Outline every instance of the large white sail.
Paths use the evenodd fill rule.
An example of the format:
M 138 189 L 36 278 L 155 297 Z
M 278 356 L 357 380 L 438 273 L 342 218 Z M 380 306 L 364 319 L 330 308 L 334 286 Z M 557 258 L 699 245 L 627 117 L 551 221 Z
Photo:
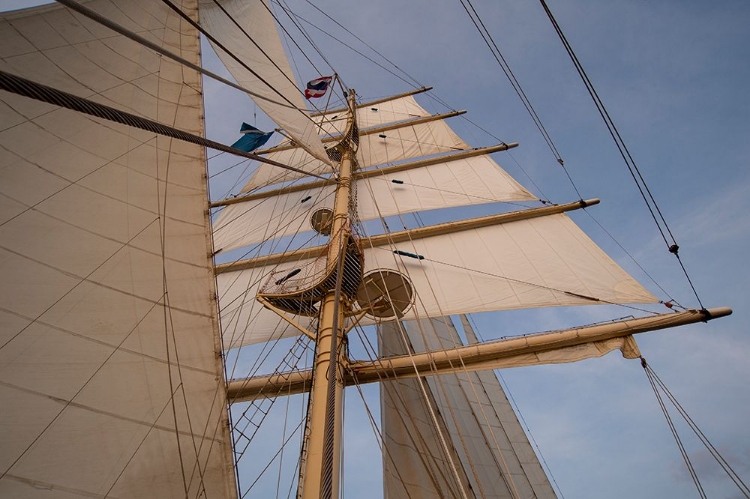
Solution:
M 3 284 L 0 294 L 0 496 L 5 497 L 235 497 L 210 254 L 205 181 L 205 149 L 193 145 L 112 123 L 0 91 L 0 262 Z M 50 6 L 0 16 L 0 66 L 2 70 L 196 134 L 204 132 L 200 75 L 63 7 Z M 86 6 L 198 64 L 199 33 L 162 2 L 90 1 Z M 197 18 L 196 1 L 177 2 L 184 13 Z
M 359 104 L 356 110 L 357 122 L 360 129 L 365 129 L 388 123 L 404 121 L 411 119 L 430 116 L 428 112 L 418 104 L 412 95 L 391 99 L 371 104 Z M 314 118 L 320 125 L 323 133 L 333 135 L 345 132 L 347 112 L 345 108 L 327 112 Z
M 488 372 L 466 372 L 437 376 L 385 382 L 381 394 L 384 448 L 383 458 L 384 482 L 387 497 L 435 497 L 451 489 L 453 497 L 509 498 L 556 498 L 552 488 L 494 373 Z M 390 323 L 379 326 L 379 342 L 383 357 L 456 347 L 463 344 L 449 317 L 414 322 Z M 464 332 L 471 343 L 477 343 L 472 331 L 465 322 Z M 440 424 L 434 426 L 433 419 L 439 420 Z
M 414 288 L 414 299 L 403 318 L 412 320 L 456 314 L 538 307 L 622 303 L 650 303 L 658 300 L 628 275 L 563 214 L 545 217 L 418 239 L 396 244 L 386 240 L 378 246 L 368 247 L 365 239 L 365 273 L 375 270 L 391 270 L 403 273 Z M 287 262 L 233 271 L 231 264 L 218 277 L 225 341 L 232 346 L 298 334 L 297 330 L 257 303 L 254 298 L 273 270 L 281 277 L 296 269 L 303 269 L 301 276 L 309 278 L 324 269 L 320 264 L 321 258 L 309 258 L 300 261 L 290 257 Z M 361 320 L 361 325 L 374 324 L 377 320 L 366 317 Z M 403 251 L 422 259 L 393 253 Z

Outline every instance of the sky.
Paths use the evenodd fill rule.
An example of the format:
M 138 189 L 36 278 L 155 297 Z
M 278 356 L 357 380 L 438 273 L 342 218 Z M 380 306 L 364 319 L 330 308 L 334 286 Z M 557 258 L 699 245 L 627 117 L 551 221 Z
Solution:
M 741 1 L 598 2 L 591 0 L 548 3 L 634 157 L 679 244 L 681 257 L 705 307 L 733 307 L 732 317 L 636 337 L 643 355 L 706 435 L 746 482 L 750 484 L 750 361 L 750 344 L 745 325 L 748 315 L 746 247 L 750 241 L 750 124 L 750 99 L 746 90 L 750 75 L 750 5 Z M 503 370 L 500 374 L 564 498 L 689 497 L 697 495 L 641 366 L 614 353 L 575 364 Z M 543 11 L 538 2 L 477 1 L 473 3 L 548 130 L 583 198 L 599 197 L 603 203 L 588 210 L 668 294 L 687 307 L 698 305 L 675 259 L 667 251 L 623 163 Z M 537 194 L 561 204 L 579 199 L 458 2 L 410 1 L 346 2 L 327 0 L 315 4 L 423 84 L 435 87 L 434 93 L 451 106 L 469 111 L 467 117 L 505 142 L 518 141 L 521 147 L 494 156 L 514 177 Z M 345 496 L 367 499 L 382 496 L 376 472 L 381 461 L 357 394 L 348 395 Z M 309 28 L 334 68 L 365 100 L 409 90 L 410 86 Z M 600 320 L 605 311 L 545 311 L 474 315 L 480 334 L 486 339 Z M 249 100 L 229 89 L 206 82 L 207 124 L 209 137 L 231 144 L 241 121 L 254 122 L 263 129 L 273 128 Z M 709 497 L 742 497 L 683 425 L 678 426 Z M 585 212 L 570 216 L 621 265 L 661 299 L 665 295 Z M 493 145 L 495 140 L 456 117 L 450 123 L 471 145 Z M 335 28 L 300 1 L 288 2 L 307 19 L 333 33 Z M 302 82 L 320 74 L 297 60 Z M 421 105 L 435 113 L 446 110 L 421 97 Z M 0 0 L 0 11 L 29 3 Z M 377 400 L 376 388 L 367 389 L 368 404 Z

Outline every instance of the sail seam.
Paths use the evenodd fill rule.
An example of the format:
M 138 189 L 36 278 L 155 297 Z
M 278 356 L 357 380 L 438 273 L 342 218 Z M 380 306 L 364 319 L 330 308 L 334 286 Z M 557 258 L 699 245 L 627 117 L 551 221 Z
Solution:
M 185 388 L 180 359 L 177 339 L 175 333 L 174 321 L 169 293 L 169 281 L 167 273 L 167 222 L 166 215 L 168 211 L 170 170 L 172 165 L 174 140 L 170 139 L 168 148 L 169 154 L 166 161 L 164 179 L 163 201 L 161 200 L 162 192 L 159 188 L 159 178 L 156 179 L 157 193 L 157 205 L 160 209 L 159 222 L 161 251 L 162 287 L 164 294 L 165 307 L 162 308 L 164 319 L 164 332 L 165 348 L 168 362 L 170 355 L 170 336 L 173 346 L 179 383 L 176 388 L 173 388 L 172 368 L 167 370 L 168 374 L 170 389 L 172 393 L 171 405 L 175 426 L 175 432 L 186 497 L 192 487 L 195 471 L 198 471 L 200 488 L 196 495 L 200 495 L 201 488 L 204 497 L 208 497 L 204 480 L 204 472 L 200 460 L 200 452 L 196 445 L 196 439 L 193 435 L 190 439 L 195 456 L 189 482 L 185 482 L 185 468 L 183 462 L 182 445 L 179 437 L 177 411 L 174 396 L 177 390 L 181 390 L 185 413 L 190 434 L 194 435 L 191 413 Z M 200 439 L 200 446 L 202 449 L 208 428 L 208 420 Z M 182 85 L 177 98 L 179 103 L 186 85 Z M 158 79 L 158 91 L 161 95 L 162 79 Z M 170 124 L 174 125 L 177 118 L 176 114 Z M 193 12 L 197 15 L 197 3 Z M 180 36 L 179 41 L 182 45 L 182 37 Z M 180 49 L 184 48 L 180 44 Z
M 65 405 L 67 407 L 72 407 L 114 418 L 120 420 L 168 432 L 173 433 L 174 429 L 166 426 L 154 424 L 160 417 L 155 418 L 154 422 L 150 422 L 129 417 L 107 411 L 52 395 L 40 392 L 0 380 L 0 385 L 26 393 L 53 401 L 57 403 Z M 183 436 L 189 436 L 198 437 L 200 435 L 180 430 L 179 434 Z M 217 438 L 215 442 L 221 442 Z
M 159 253 L 140 247 L 133 245 L 131 241 L 125 241 L 85 228 L 85 226 L 77 225 L 67 220 L 57 217 L 38 208 L 40 204 L 50 199 L 62 191 L 61 189 L 38 203 L 25 207 L 27 208 L 13 218 L 13 219 L 23 214 L 33 212 L 60 223 L 105 240 L 134 249 L 153 256 L 161 256 Z M 181 264 L 186 266 L 203 269 L 202 265 L 172 257 L 167 257 L 168 261 Z M 170 217 L 165 217 L 175 222 L 182 223 L 193 226 L 199 226 L 197 224 Z M 158 220 L 158 216 L 146 224 L 144 229 L 146 229 Z M 137 205 L 133 205 L 128 203 L 123 203 L 129 208 L 140 209 Z M 3 196 L 16 202 L 12 197 L 0 193 Z M 0 248 L 13 252 L 14 251 L 6 247 L 0 246 Z M 155 214 L 147 210 L 141 210 L 151 215 Z M 0 224 L 0 227 L 11 221 L 9 220 Z M 90 190 L 96 194 L 101 194 L 96 191 Z M 20 256 L 23 255 L 16 253 Z
M 106 499 L 107 495 L 95 493 L 88 491 L 60 485 L 53 483 L 29 478 L 8 473 L 1 478 L 13 480 L 29 485 L 35 489 L 62 491 L 96 499 Z
M 136 251 L 143 251 L 138 248 L 132 246 L 128 243 L 125 243 L 95 269 L 87 275 L 83 277 L 69 271 L 67 271 L 31 257 L 30 256 L 0 245 L 0 249 L 6 251 L 24 259 L 53 270 L 67 277 L 80 281 L 74 285 L 61 299 L 82 283 L 86 282 L 130 297 L 137 298 L 150 303 L 158 303 L 158 301 L 130 292 L 90 279 L 90 276 L 116 254 L 120 251 L 125 248 Z M 192 310 L 179 307 L 172 307 L 177 311 L 192 315 L 210 318 L 210 314 L 199 312 Z
M 253 96 L 283 107 L 298 109 L 296 106 L 272 100 L 264 96 L 260 95 L 197 65 L 177 55 L 125 28 L 115 23 L 77 3 L 70 0 L 59 0 L 59 3 L 65 6 L 126 37 L 152 50 L 177 62 L 201 73 L 219 82 Z M 144 27 L 144 32 L 149 30 Z
M 119 346 L 79 333 L 39 319 L 35 319 L 4 308 L 0 306 L 0 311 L 28 321 L 33 324 L 38 324 L 68 335 L 72 336 L 91 343 L 118 350 L 129 354 L 158 362 L 167 365 L 174 366 L 175 364 L 161 358 L 131 349 Z M 198 373 L 210 375 L 216 375 L 213 371 L 182 364 L 185 368 Z M 155 306 L 164 306 L 162 303 L 143 300 Z M 0 347 L 4 347 L 7 343 Z

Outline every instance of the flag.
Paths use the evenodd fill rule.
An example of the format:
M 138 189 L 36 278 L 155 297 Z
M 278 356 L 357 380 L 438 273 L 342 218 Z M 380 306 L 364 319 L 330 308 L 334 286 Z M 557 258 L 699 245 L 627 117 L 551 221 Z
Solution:
M 317 98 L 322 97 L 326 93 L 328 86 L 332 80 L 333 76 L 329 76 L 325 77 L 322 77 L 312 80 L 307 83 L 307 87 L 304 93 L 307 99 L 313 98 Z
M 267 142 L 273 133 L 273 131 L 267 133 L 243 122 L 240 131 L 244 135 L 230 147 L 239 149 L 245 152 L 251 152 Z

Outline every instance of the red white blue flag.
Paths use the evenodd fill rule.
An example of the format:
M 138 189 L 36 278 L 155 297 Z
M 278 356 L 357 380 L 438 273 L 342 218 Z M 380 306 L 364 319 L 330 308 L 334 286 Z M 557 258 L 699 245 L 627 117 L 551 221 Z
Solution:
M 309 81 L 304 92 L 306 99 L 314 98 L 318 98 L 323 96 L 326 92 L 329 85 L 332 80 L 333 76 L 325 76 L 327 77 L 322 77 Z

